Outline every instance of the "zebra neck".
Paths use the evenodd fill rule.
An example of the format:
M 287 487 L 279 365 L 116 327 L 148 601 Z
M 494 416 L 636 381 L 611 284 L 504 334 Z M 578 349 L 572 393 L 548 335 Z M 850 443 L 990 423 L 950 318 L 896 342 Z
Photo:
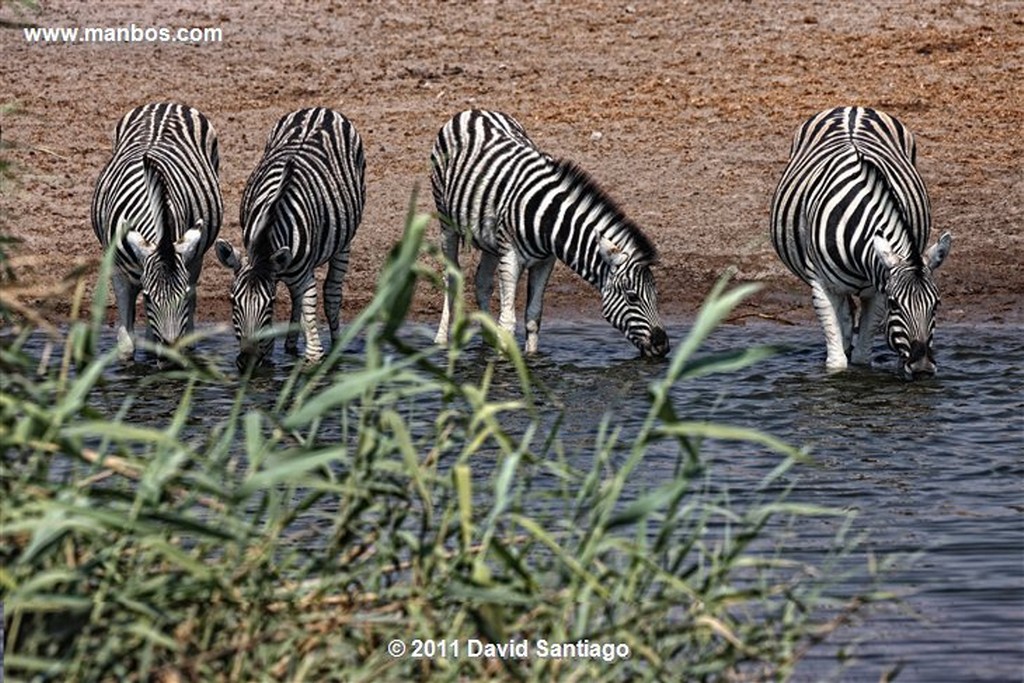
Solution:
M 577 274 L 597 289 L 602 290 L 612 272 L 610 265 L 602 255 L 600 247 L 602 237 L 608 237 L 628 254 L 632 255 L 635 250 L 628 237 L 615 230 L 613 226 L 602 231 L 594 227 L 595 220 L 583 217 L 572 221 L 565 221 L 553 231 L 552 245 L 555 256 Z
M 590 176 L 572 162 L 565 160 L 549 160 L 547 168 L 532 182 L 523 184 L 512 208 L 519 226 L 517 240 L 527 258 L 541 260 L 553 255 L 598 289 L 602 287 L 612 271 L 600 247 L 605 239 L 630 260 L 655 261 L 656 251 L 641 230 L 629 220 L 621 209 Z

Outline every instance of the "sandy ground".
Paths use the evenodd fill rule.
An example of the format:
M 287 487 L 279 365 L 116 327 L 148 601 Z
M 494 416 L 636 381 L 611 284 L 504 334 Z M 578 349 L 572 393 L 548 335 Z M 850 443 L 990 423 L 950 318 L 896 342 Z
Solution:
M 221 235 L 239 242 L 238 203 L 245 180 L 259 158 L 267 133 L 278 117 L 300 106 L 331 105 L 353 119 L 366 144 L 368 201 L 345 289 L 345 320 L 368 301 L 386 250 L 399 238 L 412 191 L 420 187 L 419 208 L 429 211 L 429 151 L 438 129 L 452 114 L 472 106 L 499 109 L 516 115 L 539 145 L 553 155 L 572 158 L 588 170 L 647 232 L 662 253 L 656 273 L 663 310 L 668 316 L 690 316 L 724 268 L 735 265 L 739 279 L 764 282 L 765 289 L 738 314 L 812 324 L 808 290 L 779 263 L 768 238 L 769 204 L 797 124 L 818 110 L 841 104 L 875 105 L 899 117 L 918 135 L 919 166 L 933 199 L 934 237 L 946 229 L 954 234 L 953 250 L 938 276 L 945 321 L 1024 321 L 1024 172 L 1024 5 L 1014 0 L 985 2 L 933 0 L 839 3 L 589 1 L 556 3 L 306 2 L 286 5 L 267 2 L 76 2 L 41 0 L 39 11 L 0 6 L 0 103 L 15 102 L 18 110 L 0 118 L 20 179 L 3 187 L 4 228 L 24 241 L 13 250 L 18 295 L 58 316 L 68 313 L 70 294 L 49 292 L 76 265 L 95 262 L 100 249 L 90 227 L 89 208 L 94 181 L 110 153 L 110 133 L 121 114 L 138 104 L 171 98 L 204 110 L 219 130 L 226 218 Z M 25 27 L 139 27 L 218 27 L 224 32 L 221 43 L 29 43 Z M 599 316 L 599 294 L 562 266 L 549 286 L 547 316 Z M 205 320 L 227 320 L 228 275 L 210 251 L 202 278 L 199 312 Z M 414 302 L 417 317 L 435 319 L 441 295 L 422 289 Z

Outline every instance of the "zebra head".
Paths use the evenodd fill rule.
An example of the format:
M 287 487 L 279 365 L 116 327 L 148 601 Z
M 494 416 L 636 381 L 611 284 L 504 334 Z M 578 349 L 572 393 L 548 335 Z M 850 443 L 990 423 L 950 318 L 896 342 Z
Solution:
M 611 324 L 622 332 L 640 351 L 643 356 L 663 357 L 669 352 L 670 344 L 658 312 L 656 291 L 650 259 L 636 254 L 630 254 L 606 238 L 601 238 L 599 254 L 611 270 L 601 289 L 603 315 Z
M 267 333 L 272 324 L 273 308 L 278 273 L 291 261 L 291 250 L 283 246 L 271 254 L 269 258 L 247 258 L 223 238 L 216 241 L 216 253 L 220 263 L 234 272 L 234 279 L 231 290 L 232 320 L 235 335 L 240 345 L 240 352 L 236 360 L 237 366 L 244 369 L 251 361 L 260 364 L 267 360 L 273 348 L 274 338 Z
M 889 347 L 899 355 L 899 372 L 905 378 L 910 379 L 919 375 L 932 375 L 937 371 L 932 344 L 936 313 L 940 300 L 932 275 L 948 254 L 951 246 L 951 235 L 947 232 L 922 255 L 916 253 L 909 258 L 905 258 L 896 253 L 889 242 L 881 236 L 874 236 L 872 244 L 875 252 L 888 270 L 884 294 L 886 298 L 885 334 Z
M 189 265 L 196 255 L 202 237 L 203 221 L 198 220 L 195 228 L 188 230 L 176 243 L 162 237 L 159 244 L 150 243 L 139 231 L 131 230 L 125 236 L 125 241 L 141 265 L 140 282 L 148 325 L 155 342 L 171 346 L 190 329 L 196 305 L 196 292 Z

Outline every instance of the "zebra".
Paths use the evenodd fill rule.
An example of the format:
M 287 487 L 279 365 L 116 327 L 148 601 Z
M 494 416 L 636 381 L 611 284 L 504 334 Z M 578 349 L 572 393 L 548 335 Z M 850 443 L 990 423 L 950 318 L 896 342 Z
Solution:
M 895 118 L 881 111 L 860 107 L 838 107 L 813 115 L 796 130 L 788 163 L 774 195 L 771 213 L 771 236 L 776 252 L 789 269 L 811 286 L 813 304 L 827 341 L 826 368 L 830 371 L 844 371 L 849 363 L 868 364 L 872 338 L 882 319 L 888 346 L 899 355 L 899 373 L 906 378 L 936 373 L 932 341 L 939 296 L 932 275 L 950 252 L 952 239 L 948 231 L 926 250 L 930 229 L 930 201 L 916 166 L 916 144 L 912 132 Z
M 219 147 L 215 129 L 204 115 L 192 107 L 175 103 L 152 103 L 132 109 L 121 118 L 114 131 L 112 156 L 97 178 L 91 206 L 91 220 L 96 235 L 104 249 L 115 243 L 112 283 L 118 308 L 117 347 L 121 361 L 132 361 L 135 352 L 134 329 L 137 296 L 141 290 L 150 337 L 168 346 L 193 329 L 196 304 L 196 286 L 201 270 L 203 257 L 219 233 L 224 208 L 219 187 Z
M 497 270 L 500 302 L 499 326 L 512 333 L 515 329 L 515 291 L 524 267 L 528 271 L 525 352 L 537 352 L 542 313 L 542 295 L 557 258 L 601 292 L 603 316 L 647 356 L 665 356 L 669 350 L 669 340 L 658 313 L 655 283 L 650 267 L 658 260 L 654 245 L 587 173 L 570 161 L 556 159 L 540 151 L 514 117 L 496 111 L 470 110 L 457 114 L 440 129 L 432 151 L 432 194 L 442 225 L 444 255 L 457 268 L 460 243 L 468 236 L 482 253 L 475 280 L 476 299 L 480 310 L 488 310 Z M 449 278 L 435 342 L 444 346 L 448 340 L 455 276 Z
M 325 107 L 299 109 L 280 118 L 270 134 L 262 157 L 249 178 L 242 195 L 240 214 L 245 256 L 224 239 L 217 241 L 216 250 L 219 261 L 235 273 L 231 290 L 232 318 L 235 334 L 240 343 L 239 365 L 265 361 L 272 349 L 274 339 L 265 332 L 271 323 L 277 282 L 283 282 L 291 293 L 291 326 L 286 337 L 286 351 L 297 355 L 299 319 L 305 338 L 304 360 L 312 364 L 322 358 L 323 350 L 316 324 L 317 293 L 314 269 L 328 262 L 328 272 L 323 285 L 324 307 L 333 344 L 339 336 L 343 281 L 348 267 L 351 241 L 360 223 L 365 202 L 365 161 L 363 144 L 353 124 L 343 114 Z

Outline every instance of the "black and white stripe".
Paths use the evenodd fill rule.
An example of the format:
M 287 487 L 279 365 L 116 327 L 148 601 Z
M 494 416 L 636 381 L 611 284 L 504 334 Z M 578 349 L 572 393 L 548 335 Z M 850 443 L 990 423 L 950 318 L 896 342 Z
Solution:
M 653 245 L 591 178 L 572 163 L 554 159 L 537 149 L 519 122 L 503 113 L 474 110 L 458 114 L 439 131 L 432 153 L 432 185 L 434 200 L 441 218 L 446 256 L 457 266 L 460 241 L 469 237 L 482 254 L 476 277 L 476 297 L 480 309 L 488 311 L 495 273 L 499 273 L 500 325 L 511 333 L 515 327 L 514 293 L 523 268 L 528 271 L 526 318 L 526 352 L 536 352 L 541 321 L 543 292 L 557 258 L 601 291 L 603 316 L 646 355 L 664 356 L 670 345 L 658 313 L 656 292 L 651 267 L 657 259 Z M 447 343 L 454 286 L 450 281 L 436 340 L 440 344 Z
M 205 116 L 189 106 L 170 103 L 157 103 L 139 107 L 125 114 L 115 129 L 112 157 L 97 179 L 91 209 L 93 229 L 104 248 L 116 241 L 115 267 L 112 278 L 119 313 L 118 345 L 121 358 L 128 360 L 135 354 L 133 337 L 136 300 L 141 290 L 150 333 L 156 341 L 170 345 L 193 328 L 196 300 L 195 288 L 201 271 L 203 255 L 215 240 L 221 226 L 223 207 L 218 181 L 219 156 L 216 132 Z
M 291 292 L 291 326 L 286 338 L 286 350 L 296 353 L 299 322 L 305 336 L 305 359 L 311 362 L 322 358 L 323 350 L 316 324 L 317 295 L 314 268 L 328 263 L 328 271 L 323 287 L 323 305 L 333 342 L 339 337 L 343 282 L 348 266 L 351 241 L 360 223 L 365 202 L 365 160 L 362 142 L 350 120 L 335 110 L 317 107 L 298 110 L 281 118 L 270 134 L 263 156 L 251 175 L 243 192 L 240 216 L 245 257 L 223 239 L 217 242 L 217 258 L 236 273 L 231 293 L 233 325 L 241 346 L 240 363 L 263 360 L 272 349 L 273 338 L 259 333 L 271 325 L 277 281 L 283 282 Z
M 796 132 L 789 161 L 773 199 L 771 231 L 774 247 L 787 267 L 811 286 L 814 306 L 826 334 L 828 369 L 843 370 L 849 362 L 864 363 L 869 360 L 872 337 L 883 312 L 887 343 L 900 357 L 900 372 L 906 376 L 935 373 L 932 337 L 939 297 L 932 276 L 949 252 L 952 237 L 946 232 L 933 247 L 926 249 L 930 228 L 930 206 L 923 181 L 915 168 L 916 150 L 913 134 L 896 119 L 880 111 L 855 106 L 826 110 L 808 119 Z M 851 298 L 858 297 L 859 310 Z

